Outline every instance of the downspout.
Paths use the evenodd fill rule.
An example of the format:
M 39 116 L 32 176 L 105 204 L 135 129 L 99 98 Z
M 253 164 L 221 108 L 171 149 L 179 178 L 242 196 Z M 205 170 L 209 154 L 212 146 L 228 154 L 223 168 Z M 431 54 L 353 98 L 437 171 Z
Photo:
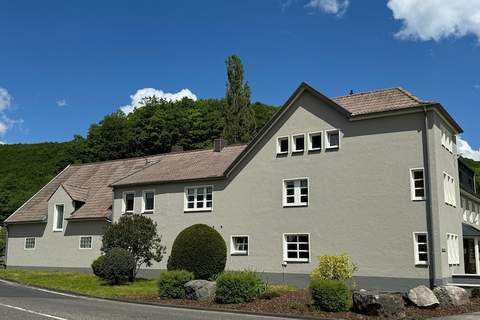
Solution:
M 424 139 L 423 150 L 424 156 L 425 178 L 426 196 L 427 226 L 429 262 L 429 281 L 431 289 L 435 286 L 436 273 L 435 275 L 435 262 L 434 241 L 433 218 L 431 191 L 431 177 L 429 157 L 428 125 L 428 115 L 426 107 L 424 107 Z

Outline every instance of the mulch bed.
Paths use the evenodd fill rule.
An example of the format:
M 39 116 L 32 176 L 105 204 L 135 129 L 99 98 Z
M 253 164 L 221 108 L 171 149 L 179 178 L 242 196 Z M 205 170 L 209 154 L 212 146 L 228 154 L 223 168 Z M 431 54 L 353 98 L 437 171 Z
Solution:
M 311 307 L 312 302 L 308 289 L 303 289 L 285 294 L 271 299 L 258 299 L 250 303 L 240 304 L 218 304 L 213 302 L 209 302 L 189 300 L 165 300 L 158 298 L 142 299 L 141 302 L 145 302 L 165 305 L 180 306 L 185 306 L 209 309 L 224 310 L 229 310 L 258 313 L 277 314 L 279 315 L 302 316 L 318 318 L 332 318 L 354 320 L 373 320 L 382 319 L 378 317 L 367 316 L 352 312 L 341 312 L 335 313 L 319 311 Z M 454 315 L 465 313 L 480 312 L 480 299 L 473 299 L 469 305 L 457 307 L 438 307 L 434 309 L 420 309 L 409 305 L 406 309 L 407 319 L 417 320 L 443 316 Z

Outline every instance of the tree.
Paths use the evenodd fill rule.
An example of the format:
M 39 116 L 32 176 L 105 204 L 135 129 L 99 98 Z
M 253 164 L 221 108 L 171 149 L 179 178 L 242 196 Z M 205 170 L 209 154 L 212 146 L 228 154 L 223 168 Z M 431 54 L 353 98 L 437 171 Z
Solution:
M 0 226 L 0 257 L 3 257 L 5 253 L 6 245 L 6 239 L 7 235 L 6 228 Z
M 151 266 L 154 261 L 160 262 L 163 258 L 165 252 L 165 248 L 161 243 L 161 237 L 157 233 L 157 224 L 147 217 L 140 215 L 123 215 L 118 222 L 111 223 L 103 235 L 101 251 L 106 253 L 110 250 L 117 247 L 125 249 L 134 257 L 136 267 L 133 271 L 131 279 L 133 281 L 142 265 Z
M 255 115 L 252 108 L 250 106 L 250 88 L 247 81 L 244 84 L 244 73 L 243 66 L 239 57 L 235 55 L 231 55 L 226 59 L 227 75 L 226 104 L 224 110 L 224 116 L 225 124 L 223 134 L 224 138 L 231 143 L 249 142 L 253 136 L 256 128 L 255 119 Z

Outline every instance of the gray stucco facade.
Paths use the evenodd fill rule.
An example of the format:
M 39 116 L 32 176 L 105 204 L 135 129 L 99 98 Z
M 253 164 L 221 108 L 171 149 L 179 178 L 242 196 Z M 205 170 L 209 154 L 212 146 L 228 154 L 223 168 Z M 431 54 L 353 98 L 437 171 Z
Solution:
M 207 224 L 215 228 L 224 238 L 228 249 L 227 270 L 249 269 L 259 272 L 270 282 L 286 282 L 305 285 L 319 255 L 347 253 L 358 266 L 356 282 L 361 287 L 401 291 L 418 284 L 429 284 L 431 275 L 429 268 L 434 268 L 435 284 L 449 283 L 453 273 L 464 273 L 463 258 L 456 264 L 449 264 L 447 253 L 447 233 L 462 236 L 462 222 L 456 148 L 451 152 L 441 146 L 442 130 L 448 130 L 453 137 L 457 132 L 441 114 L 433 110 L 405 112 L 378 117 L 374 116 L 353 121 L 306 89 L 299 94 L 253 145 L 225 179 L 150 184 L 115 187 L 113 191 L 112 221 L 116 221 L 124 212 L 124 192 L 135 192 L 134 214 L 142 214 L 143 192 L 149 190 L 154 191 L 154 212 L 146 214 L 158 224 L 158 231 L 167 250 L 167 257 L 142 272 L 151 276 L 166 268 L 166 261 L 175 238 L 184 228 L 197 223 Z M 73 211 L 72 201 L 60 187 L 49 201 L 49 215 L 46 223 L 8 225 L 9 234 L 7 263 L 10 267 L 87 268 L 100 253 L 102 229 L 108 224 L 104 221 L 67 221 L 63 232 L 53 232 L 54 203 L 65 203 L 66 216 Z M 277 138 L 304 134 L 308 140 L 308 133 L 322 132 L 322 147 L 319 151 L 277 154 Z M 284 243 L 286 234 L 309 235 L 308 261 L 283 263 L 286 257 Z M 185 211 L 186 188 L 209 186 L 213 187 L 211 211 Z M 308 179 L 308 206 L 284 207 L 285 180 Z M 412 200 L 412 186 L 411 169 L 425 169 L 425 184 L 431 186 L 426 200 Z M 424 264 L 416 264 L 415 234 L 429 232 L 432 243 L 428 243 L 428 251 L 435 261 Z M 232 237 L 236 235 L 248 236 L 248 255 L 231 255 Z M 445 203 L 444 172 L 453 177 L 456 206 Z M 326 132 L 332 129 L 340 130 L 340 148 L 326 150 Z M 79 235 L 93 235 L 92 250 L 78 250 Z M 38 237 L 36 250 L 24 250 L 24 239 L 28 236 Z M 429 206 L 433 217 L 429 223 Z M 459 252 L 463 251 L 459 240 Z

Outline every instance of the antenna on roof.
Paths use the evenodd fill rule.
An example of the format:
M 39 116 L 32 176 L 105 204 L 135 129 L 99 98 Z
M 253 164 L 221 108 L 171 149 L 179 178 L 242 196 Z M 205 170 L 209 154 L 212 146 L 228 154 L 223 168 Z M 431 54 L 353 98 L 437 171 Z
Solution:
M 351 89 L 350 88 L 349 95 L 353 95 L 354 93 L 355 92 Z

